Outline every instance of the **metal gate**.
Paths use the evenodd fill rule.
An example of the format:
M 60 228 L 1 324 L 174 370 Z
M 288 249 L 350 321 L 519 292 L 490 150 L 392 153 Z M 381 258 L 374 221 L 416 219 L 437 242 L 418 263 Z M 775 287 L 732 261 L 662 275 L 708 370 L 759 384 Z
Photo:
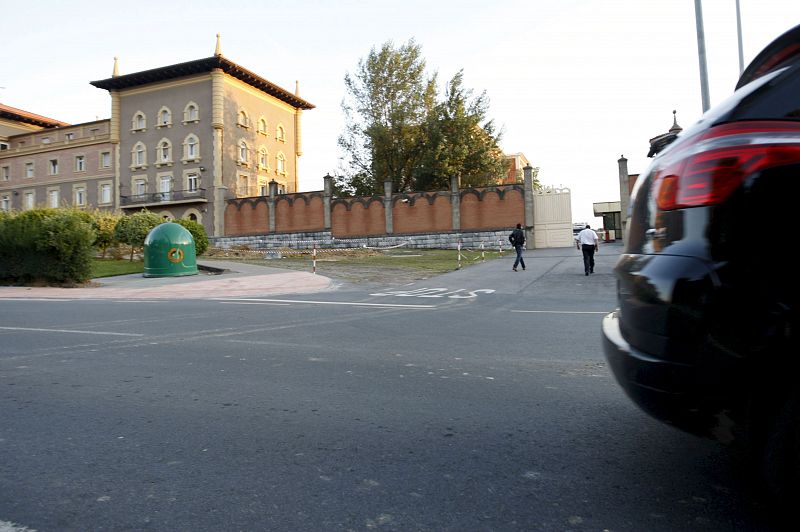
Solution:
M 543 187 L 534 191 L 533 199 L 534 203 L 534 248 L 570 247 L 574 245 L 572 229 L 571 200 L 570 188 Z

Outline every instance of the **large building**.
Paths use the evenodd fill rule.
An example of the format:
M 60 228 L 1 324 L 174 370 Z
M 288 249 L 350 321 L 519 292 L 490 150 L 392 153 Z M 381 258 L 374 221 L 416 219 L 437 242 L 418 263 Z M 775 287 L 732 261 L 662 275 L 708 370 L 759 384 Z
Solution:
M 309 102 L 261 77 L 222 56 L 218 37 L 215 56 L 120 76 L 116 60 L 111 78 L 90 82 L 96 87 L 109 91 L 111 98 L 111 119 L 82 124 L 70 125 L 0 104 L 0 209 L 26 209 L 41 205 L 93 207 L 130 211 L 146 208 L 169 219 L 186 218 L 201 222 L 210 236 L 224 235 L 224 212 L 227 199 L 268 195 L 270 182 L 278 193 L 298 192 L 297 162 L 302 153 L 301 130 L 302 111 L 315 108 Z

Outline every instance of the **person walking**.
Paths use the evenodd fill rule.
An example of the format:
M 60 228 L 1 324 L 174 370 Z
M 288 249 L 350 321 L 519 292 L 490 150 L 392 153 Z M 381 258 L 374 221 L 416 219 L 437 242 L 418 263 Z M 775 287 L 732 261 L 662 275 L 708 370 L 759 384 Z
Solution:
M 525 236 L 520 223 L 518 223 L 515 228 L 509 236 L 509 240 L 511 244 L 515 249 L 516 253 L 516 258 L 512 268 L 513 271 L 518 271 L 517 266 L 521 265 L 523 272 L 526 268 L 522 255 L 522 251 L 525 243 Z
M 587 276 L 591 273 L 594 273 L 594 255 L 598 248 L 598 244 L 599 240 L 596 232 L 592 230 L 588 223 L 585 228 L 578 234 L 578 239 L 576 245 L 582 252 L 585 272 L 585 276 Z

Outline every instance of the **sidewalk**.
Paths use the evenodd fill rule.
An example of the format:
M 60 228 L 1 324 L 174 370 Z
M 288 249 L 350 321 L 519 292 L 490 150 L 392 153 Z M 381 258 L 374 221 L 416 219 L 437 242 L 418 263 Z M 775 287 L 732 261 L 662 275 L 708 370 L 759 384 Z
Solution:
M 14 287 L 0 286 L 0 299 L 41 298 L 74 299 L 208 299 L 228 297 L 248 297 L 271 296 L 279 294 L 296 294 L 313 293 L 329 289 L 334 285 L 330 278 L 308 272 L 301 272 L 228 261 L 202 260 L 197 262 L 201 273 L 193 276 L 144 278 L 141 273 L 97 279 L 93 281 L 94 286 L 77 288 L 39 287 Z

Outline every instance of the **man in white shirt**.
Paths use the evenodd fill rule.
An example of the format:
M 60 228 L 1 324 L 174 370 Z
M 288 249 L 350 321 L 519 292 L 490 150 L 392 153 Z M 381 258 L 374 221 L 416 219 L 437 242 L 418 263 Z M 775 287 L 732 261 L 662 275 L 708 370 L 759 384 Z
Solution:
M 588 223 L 585 228 L 578 234 L 578 239 L 577 244 L 578 248 L 582 250 L 584 263 L 585 276 L 587 276 L 594 271 L 594 254 L 597 250 L 599 240 L 597 234 L 591 229 Z

